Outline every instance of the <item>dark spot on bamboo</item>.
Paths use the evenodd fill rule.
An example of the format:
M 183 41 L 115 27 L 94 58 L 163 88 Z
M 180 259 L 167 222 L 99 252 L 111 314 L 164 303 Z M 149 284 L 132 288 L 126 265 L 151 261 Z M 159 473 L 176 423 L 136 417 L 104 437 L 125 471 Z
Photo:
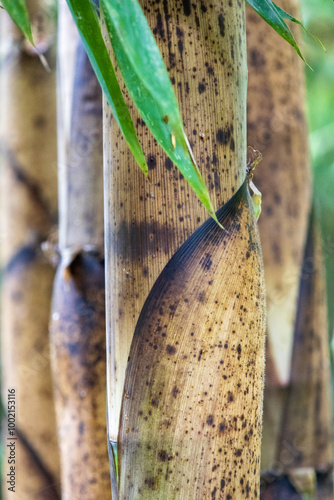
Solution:
M 150 156 L 148 159 L 147 163 L 148 165 L 149 170 L 152 170 L 156 168 L 156 157 L 154 156 Z
M 212 499 L 216 499 L 216 494 L 217 490 L 216 486 L 213 491 L 212 489 L 211 495 Z
M 210 416 L 209 414 L 206 420 L 206 424 L 212 426 L 214 421 L 214 415 L 210 414 Z
M 232 392 L 230 391 L 228 391 L 228 400 L 229 402 L 233 402 L 234 401 L 234 397 Z
M 242 454 L 242 449 L 237 449 L 235 452 L 235 456 L 240 457 Z
M 168 344 L 166 348 L 167 353 L 171 355 L 172 355 L 176 353 L 176 348 L 173 346 L 169 344 Z
M 79 424 L 78 429 L 79 434 L 82 435 L 84 434 L 84 423 L 82 420 Z
M 178 40 L 178 48 L 180 55 L 182 61 L 183 59 L 183 44 L 182 40 Z
M 225 22 L 223 14 L 221 13 L 220 15 L 219 13 L 218 20 L 220 32 L 220 34 L 223 38 L 225 35 Z
M 198 88 L 199 94 L 202 94 L 206 89 L 206 85 L 202 83 L 199 83 Z
M 231 132 L 229 128 L 228 127 L 225 131 L 222 129 L 220 129 L 217 131 L 216 138 L 219 144 L 226 145 L 229 141 L 231 137 Z
M 165 462 L 166 461 L 168 456 L 166 451 L 165 450 L 161 450 L 160 452 L 159 450 L 158 456 L 159 460 L 163 462 Z
M 41 115 L 38 115 L 34 117 L 33 121 L 33 125 L 37 128 L 44 128 L 46 124 L 46 120 L 45 116 Z
M 146 478 L 144 482 L 148 487 L 149 488 L 153 490 L 155 490 L 157 488 L 156 481 L 154 477 L 148 477 L 150 478 Z
M 205 270 L 210 270 L 210 269 L 212 265 L 211 254 L 207 253 L 204 258 L 201 264 L 201 267 Z
M 223 479 L 221 479 L 220 484 L 220 490 L 223 491 L 225 487 L 225 480 Z
M 184 13 L 185 16 L 190 16 L 191 12 L 191 7 L 190 0 L 182 0 Z
M 172 390 L 172 396 L 175 398 L 177 398 L 177 396 L 180 392 L 178 388 L 176 387 L 178 386 L 174 386 Z
M 173 169 L 173 162 L 167 157 L 165 160 L 165 165 L 166 169 L 170 171 L 171 170 Z
M 165 31 L 163 26 L 162 17 L 160 12 L 158 12 L 157 15 L 157 22 L 156 26 L 153 30 L 154 35 L 158 34 L 163 40 L 165 37 Z
M 226 424 L 223 422 L 222 421 L 219 425 L 219 433 L 223 433 L 224 432 L 226 428 Z
M 263 55 L 260 51 L 256 49 L 252 49 L 250 52 L 250 65 L 258 68 L 264 66 L 266 63 L 265 59 Z
M 148 268 L 146 267 L 144 267 L 142 271 L 143 275 L 144 276 L 148 276 Z
M 169 120 L 169 119 L 168 115 L 165 115 L 163 119 L 164 123 L 168 124 Z

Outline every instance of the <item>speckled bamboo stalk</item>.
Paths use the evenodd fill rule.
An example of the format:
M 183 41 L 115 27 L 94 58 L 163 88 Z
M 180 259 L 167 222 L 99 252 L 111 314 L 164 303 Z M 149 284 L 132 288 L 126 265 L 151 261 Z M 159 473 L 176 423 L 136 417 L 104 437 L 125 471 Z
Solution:
M 106 377 L 104 271 L 102 125 L 102 98 L 101 91 L 65 2 L 60 2 L 59 19 L 58 110 L 59 194 L 60 217 L 59 222 L 59 246 L 61 258 L 54 285 L 51 322 L 51 341 L 52 363 L 58 429 L 61 457 L 62 500 L 111 498 L 106 428 Z
M 149 292 L 164 267 L 177 250 L 208 217 L 205 211 L 173 165 L 157 145 L 142 121 L 133 109 L 137 131 L 150 168 L 150 182 L 145 180 L 123 140 L 107 105 L 105 111 L 106 238 L 107 260 L 107 327 L 109 341 L 109 418 L 108 433 L 114 449 L 117 441 L 120 410 L 122 399 L 121 434 L 118 441 L 119 457 L 120 498 L 207 498 L 224 498 L 233 492 L 241 498 L 248 493 L 250 499 L 258 493 L 259 441 L 261 422 L 261 401 L 263 358 L 263 308 L 259 307 L 259 328 L 255 337 L 259 347 L 253 367 L 257 383 L 254 398 L 256 409 L 249 405 L 252 416 L 247 425 L 258 425 L 256 436 L 251 445 L 254 460 L 253 479 L 245 481 L 242 471 L 238 470 L 229 484 L 234 446 L 227 450 L 226 439 L 239 439 L 243 423 L 235 424 L 233 438 L 227 429 L 234 419 L 242 418 L 233 404 L 224 414 L 225 427 L 220 430 L 224 451 L 228 454 L 227 465 L 216 458 L 221 468 L 215 475 L 215 483 L 210 488 L 209 481 L 197 492 L 197 481 L 184 482 L 184 489 L 171 491 L 167 483 L 156 481 L 147 475 L 157 453 L 157 433 L 162 436 L 168 434 L 164 426 L 158 429 L 152 421 L 151 442 L 146 442 L 145 430 L 150 423 L 140 422 L 139 429 L 143 432 L 140 444 L 143 448 L 152 446 L 152 455 L 135 456 L 135 462 L 131 463 L 131 442 L 136 443 L 132 427 L 138 429 L 134 409 L 143 395 L 143 403 L 148 396 L 144 394 L 142 384 L 147 374 L 141 372 L 136 360 L 139 350 L 145 360 L 149 353 L 134 347 L 134 359 L 129 352 L 137 321 Z M 148 0 L 141 3 L 162 53 L 179 101 L 186 131 L 215 206 L 220 207 L 229 200 L 241 185 L 246 173 L 245 110 L 247 77 L 244 14 L 244 4 L 213 1 L 209 4 L 172 1 L 157 4 Z M 213 436 L 218 432 L 219 424 L 216 409 L 208 416 L 204 400 L 204 406 L 200 413 L 209 434 Z M 244 395 L 237 386 L 240 380 L 234 379 L 222 389 L 221 398 L 227 397 L 230 390 L 236 395 L 235 405 L 242 405 Z M 224 359 L 226 363 L 237 355 L 236 339 L 231 340 L 231 352 L 225 351 Z M 128 358 L 134 364 L 124 392 L 124 379 Z M 172 319 L 175 315 L 170 302 L 164 304 L 164 317 Z M 174 404 L 181 400 L 182 384 L 176 386 Z M 162 349 L 163 356 L 168 366 L 169 352 Z M 175 456 L 164 448 L 161 457 Z M 202 466 L 204 474 L 209 463 L 203 458 Z M 215 265 L 225 266 L 215 254 Z M 196 457 L 196 467 L 190 469 L 191 478 L 199 462 Z M 215 307 L 210 296 L 208 310 Z M 215 363 L 214 356 L 203 363 Z M 166 369 L 166 389 L 170 382 Z M 157 411 L 164 402 L 160 401 L 153 412 Z M 263 307 L 263 292 L 258 301 Z M 193 299 L 194 304 L 200 300 L 197 294 Z M 225 337 L 227 342 L 232 332 L 232 328 Z M 153 378 L 160 380 L 161 374 L 156 373 Z M 209 254 L 207 264 L 209 270 L 211 261 Z M 239 376 L 244 380 L 246 370 Z M 257 266 L 257 279 L 261 270 Z M 212 340 L 209 333 L 207 343 Z M 198 382 L 199 399 L 201 390 Z M 140 475 L 137 465 L 140 461 Z
M 3 498 L 15 497 L 25 500 L 32 498 L 54 500 L 59 499 L 59 460 L 50 368 L 48 327 L 54 270 L 41 251 L 41 243 L 48 238 L 57 220 L 56 153 L 56 92 L 55 69 L 55 18 L 51 2 L 29 0 L 27 4 L 31 16 L 36 44 L 49 62 L 52 72 L 46 72 L 36 54 L 13 24 L 5 11 L 0 12 L 1 32 L 1 145 L 2 168 L 1 221 L 1 263 L 3 271 L 1 306 L 3 400 L 6 407 L 8 388 L 15 388 L 16 392 L 16 485 L 15 494 L 8 490 L 9 484 L 3 483 Z M 4 474 L 9 473 L 9 465 L 6 460 L 4 466 Z
M 105 112 L 105 165 L 107 189 L 106 194 L 106 247 L 108 252 L 107 273 L 108 327 L 111 337 L 111 349 L 115 371 L 110 373 L 112 394 L 109 403 L 113 409 L 109 424 L 109 434 L 112 441 L 117 438 L 118 421 L 127 360 L 135 326 L 146 297 L 164 266 L 179 247 L 209 216 L 176 168 L 156 143 L 143 122 L 133 110 L 137 126 L 137 132 L 148 161 L 151 183 L 145 180 L 123 139 L 107 106 Z M 240 186 L 245 176 L 246 155 L 245 144 L 245 107 L 247 76 L 245 52 L 244 21 L 243 8 L 213 1 L 211 8 L 200 4 L 193 7 L 180 1 L 172 0 L 161 5 L 146 1 L 141 3 L 163 56 L 179 101 L 186 131 L 216 209 L 226 202 Z
M 304 74 L 304 63 L 300 60 L 291 46 L 284 40 L 251 9 L 247 7 L 247 33 L 249 76 L 248 95 L 248 144 L 262 153 L 263 159 L 257 170 L 257 186 L 263 194 L 263 209 L 259 222 L 259 226 L 263 251 L 268 310 L 266 382 L 264 404 L 264 426 L 262 464 L 263 470 L 269 470 L 280 466 L 275 462 L 285 395 L 290 378 L 293 337 L 301 267 L 306 236 L 310 199 L 311 183 L 307 133 L 304 110 L 305 91 Z M 296 1 L 286 0 L 280 5 L 293 15 L 298 16 Z
M 265 479 L 261 498 L 268 500 L 277 498 L 296 499 L 313 498 L 319 500 L 333 500 L 333 463 L 330 376 L 330 362 L 329 355 L 326 293 L 321 236 L 316 224 L 315 214 L 311 216 L 300 281 L 299 295 L 294 337 L 291 376 L 280 432 L 276 462 L 280 464 L 280 468 L 268 481 L 269 475 Z
M 333 498 L 333 483 L 331 479 L 333 467 L 332 431 L 330 376 L 330 360 L 329 353 L 326 290 L 321 236 L 314 215 L 312 215 L 309 229 L 300 281 L 299 297 L 295 329 L 292 362 L 291 377 L 288 393 L 288 397 L 281 429 L 278 457 L 284 469 L 293 479 L 298 473 L 298 479 L 302 477 L 303 470 L 310 469 L 329 476 L 326 491 L 319 491 L 319 498 Z M 304 494 L 303 488 L 302 482 L 300 489 Z

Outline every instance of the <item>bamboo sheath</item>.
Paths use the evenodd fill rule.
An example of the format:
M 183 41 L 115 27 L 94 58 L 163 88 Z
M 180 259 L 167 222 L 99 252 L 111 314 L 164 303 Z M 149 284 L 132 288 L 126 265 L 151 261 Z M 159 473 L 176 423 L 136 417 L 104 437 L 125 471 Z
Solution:
M 119 489 L 114 489 L 115 498 L 255 498 L 259 493 L 258 482 L 262 402 L 264 303 L 260 253 L 255 226 L 250 230 L 253 239 L 252 260 L 243 265 L 242 237 L 249 241 L 250 233 L 244 233 L 253 215 L 246 196 L 240 208 L 242 224 L 231 224 L 231 244 L 240 258 L 241 280 L 244 286 L 254 264 L 258 305 L 255 312 L 255 293 L 248 296 L 256 333 L 244 353 L 245 364 L 237 367 L 238 339 L 244 339 L 241 327 L 234 338 L 232 325 L 237 313 L 234 299 L 222 290 L 225 282 L 216 281 L 206 302 L 204 298 L 210 280 L 205 276 L 212 263 L 219 276 L 228 264 L 227 254 L 217 248 L 212 255 L 202 247 L 185 275 L 178 276 L 180 286 L 184 282 L 186 291 L 171 287 L 166 297 L 158 290 L 156 303 L 153 292 L 148 295 L 158 277 L 162 288 L 169 282 L 168 273 L 164 268 L 178 249 L 208 217 L 205 211 L 173 165 L 159 148 L 129 102 L 150 171 L 150 182 L 145 180 L 130 153 L 107 106 L 104 112 L 106 249 L 108 355 L 110 370 L 108 374 L 109 438 L 114 448 L 118 437 Z M 195 3 L 174 1 L 159 3 L 148 1 L 140 2 L 163 56 L 179 101 L 186 132 L 215 206 L 221 208 L 238 190 L 246 176 L 245 109 L 247 73 L 246 62 L 244 5 L 230 2 Z M 186 354 L 175 346 L 175 341 L 191 335 L 188 311 L 182 329 L 182 308 L 175 312 L 183 300 L 193 303 L 198 329 L 193 346 L 202 364 L 187 365 Z M 220 398 L 229 402 L 222 411 L 218 404 L 208 403 L 213 412 L 208 415 L 204 400 L 203 378 L 212 376 Z M 185 400 L 187 396 L 203 402 L 193 407 L 195 421 L 207 426 L 202 435 L 194 435 L 195 423 L 187 440 L 184 417 L 192 411 Z M 199 324 L 208 325 L 207 310 L 214 316 L 216 295 L 220 291 L 227 302 L 219 313 L 211 333 L 201 329 Z M 189 296 L 189 287 L 197 270 L 197 262 L 202 271 L 203 295 L 196 293 L 200 286 L 198 281 Z M 252 477 L 243 470 L 242 446 L 254 434 L 245 447 L 245 457 L 252 457 Z M 149 392 L 150 382 L 163 379 L 166 375 L 165 388 L 155 386 L 158 400 Z M 147 359 L 154 355 L 155 346 L 161 363 L 152 363 L 150 372 L 145 371 Z M 160 304 L 163 310 L 160 320 L 171 325 L 169 333 L 158 329 Z M 249 390 L 248 423 L 242 421 L 242 409 Z M 218 349 L 219 339 L 227 344 L 223 361 Z M 168 423 L 181 406 L 184 413 L 174 420 L 168 431 Z M 191 389 L 186 374 L 187 366 L 194 376 Z M 209 244 L 214 232 L 205 239 L 206 224 L 200 235 Z M 197 445 L 193 466 L 188 455 Z M 219 371 L 220 361 L 227 363 L 227 372 Z M 185 467 L 189 472 L 188 480 L 180 481 Z M 152 345 L 146 345 L 148 332 L 152 332 Z M 221 237 L 217 239 L 222 246 L 228 242 Z M 236 235 L 237 225 L 241 231 L 241 240 Z M 152 311 L 152 326 L 147 323 Z M 169 370 L 174 366 L 175 370 L 172 378 Z M 121 430 L 118 436 L 121 406 Z M 179 452 L 184 447 L 187 457 Z M 201 473 L 195 477 L 200 463 Z M 132 343 L 136 325 L 136 340 Z M 166 344 L 171 334 L 173 342 Z M 163 415 L 165 405 L 170 409 Z M 157 330 L 150 329 L 155 323 Z M 127 378 L 124 384 L 127 363 Z
M 28 1 L 28 6 L 31 17 L 36 44 L 49 62 L 52 72 L 46 72 L 36 54 L 24 40 L 5 12 L 1 11 L 1 49 L 2 53 L 1 76 L 1 146 L 2 168 L 1 221 L 1 261 L 3 276 L 1 304 L 2 308 L 1 320 L 2 342 L 3 400 L 6 406 L 8 388 L 16 388 L 16 430 L 18 439 L 16 447 L 16 493 L 9 492 L 5 480 L 3 486 L 3 498 L 11 498 L 11 494 L 22 500 L 29 499 L 59 499 L 59 461 L 49 356 L 48 324 L 54 271 L 42 253 L 41 244 L 51 233 L 57 217 L 56 150 L 55 18 L 49 1 Z M 4 473 L 9 472 L 7 460 L 4 465 Z
M 263 209 L 259 223 L 264 262 L 268 314 L 267 333 L 267 355 L 266 382 L 264 404 L 264 428 L 262 458 L 262 469 L 269 470 L 276 467 L 277 449 L 286 390 L 290 380 L 291 361 L 294 329 L 301 267 L 306 236 L 310 199 L 311 183 L 306 124 L 304 110 L 305 87 L 302 62 L 291 47 L 282 39 L 251 9 L 247 7 L 247 33 L 249 74 L 248 97 L 248 145 L 262 152 L 263 160 L 258 167 L 257 186 L 263 194 Z M 298 1 L 285 0 L 280 6 L 298 18 Z
M 51 322 L 51 342 L 52 366 L 61 460 L 62 500 L 79 499 L 91 500 L 111 498 L 110 481 L 106 433 L 106 372 L 105 321 L 103 205 L 102 118 L 102 98 L 101 91 L 65 1 L 59 7 L 58 118 L 59 197 L 59 246 L 61 258 L 54 283 Z

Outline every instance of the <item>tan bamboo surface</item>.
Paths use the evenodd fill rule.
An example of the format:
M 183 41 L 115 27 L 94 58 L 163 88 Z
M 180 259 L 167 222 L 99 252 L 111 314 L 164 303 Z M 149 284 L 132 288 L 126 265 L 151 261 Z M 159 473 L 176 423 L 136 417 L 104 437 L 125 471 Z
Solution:
M 18 439 L 16 446 L 16 493 L 9 492 L 7 483 L 3 483 L 3 498 L 54 500 L 59 499 L 59 461 L 50 367 L 48 326 L 54 270 L 41 251 L 41 243 L 48 238 L 57 221 L 56 144 L 56 89 L 55 66 L 55 17 L 50 2 L 29 0 L 28 7 L 31 17 L 36 44 L 48 61 L 51 71 L 46 72 L 35 52 L 12 23 L 8 15 L 2 10 L 0 14 L 1 30 L 1 148 L 2 173 L 1 188 L 1 264 L 3 272 L 1 307 L 3 401 L 7 407 L 7 390 L 13 387 L 16 391 L 16 430 Z M 5 455 L 4 472 L 9 472 Z
M 258 347 L 256 357 L 251 361 L 252 346 L 244 352 L 245 362 L 237 378 L 231 377 L 226 384 L 216 365 L 214 385 L 220 388 L 220 398 L 227 398 L 230 390 L 236 402 L 223 408 L 225 425 L 219 427 L 217 407 L 208 415 L 207 432 L 215 440 L 220 432 L 224 450 L 222 457 L 217 459 L 220 469 L 214 475 L 211 471 L 215 464 L 203 459 L 203 470 L 215 478 L 211 488 L 209 481 L 196 490 L 200 482 L 192 481 L 199 460 L 196 453 L 196 466 L 190 468 L 189 478 L 193 491 L 184 480 L 184 490 L 171 490 L 169 481 L 155 479 L 153 473 L 147 477 L 153 461 L 165 471 L 167 465 L 156 454 L 160 452 L 169 464 L 168 448 L 159 449 L 156 442 L 167 430 L 167 426 L 157 429 L 156 425 L 163 405 L 162 400 L 154 410 L 156 418 L 152 420 L 152 436 L 148 435 L 150 420 L 143 424 L 142 447 L 151 446 L 147 439 L 152 439 L 152 454 L 131 454 L 131 444 L 136 442 L 135 434 L 139 424 L 134 410 L 141 398 L 146 402 L 148 397 L 142 382 L 147 380 L 139 369 L 140 357 L 146 360 L 150 352 L 133 346 L 135 355 L 128 354 L 140 312 L 154 283 L 175 252 L 208 217 L 205 211 L 173 165 L 157 145 L 130 103 L 139 138 L 146 154 L 150 172 L 150 182 L 146 181 L 132 157 L 106 105 L 105 110 L 105 194 L 107 269 L 107 328 L 110 345 L 108 350 L 110 370 L 108 374 L 109 438 L 114 447 L 117 441 L 120 409 L 123 400 L 121 435 L 118 442 L 120 491 L 113 490 L 113 498 L 160 498 L 164 494 L 169 498 L 226 498 L 235 490 L 241 497 L 255 498 L 259 493 L 257 473 L 259 469 L 259 440 L 262 410 L 261 398 L 263 359 L 263 291 L 259 292 L 257 316 L 258 326 L 254 340 Z M 141 3 L 163 56 L 180 105 L 186 132 L 216 208 L 220 207 L 236 193 L 246 176 L 246 84 L 247 80 L 244 5 L 230 2 L 192 3 L 172 0 L 157 4 L 148 0 Z M 252 478 L 244 478 L 242 468 L 226 471 L 226 490 L 222 461 L 233 452 L 243 453 L 233 447 L 229 450 L 226 443 L 232 439 L 245 444 L 246 454 L 253 454 Z M 258 382 L 250 404 L 246 430 L 237 411 L 248 397 L 240 389 L 249 373 Z M 206 364 L 212 376 L 215 356 L 204 356 L 199 369 L 194 365 L 194 380 L 198 380 L 198 397 L 205 405 L 200 383 L 201 371 Z M 232 330 L 221 334 L 232 349 L 224 355 L 225 363 L 236 362 L 238 353 Z M 163 353 L 164 358 L 159 367 L 168 366 L 169 351 L 160 350 L 165 341 L 161 334 L 153 334 L 152 342 L 157 342 L 157 352 Z M 214 339 L 203 332 L 196 341 L 203 341 L 203 354 Z M 169 300 L 163 305 L 164 317 L 172 319 L 175 315 Z M 176 384 L 174 405 L 184 398 L 182 383 Z M 215 256 L 215 263 L 223 274 L 225 266 L 220 254 Z M 204 434 L 197 437 L 200 450 L 203 444 L 204 454 L 210 453 L 203 442 Z M 127 390 L 124 394 L 124 376 L 129 357 Z M 212 291 L 206 304 L 210 312 L 214 305 Z M 255 433 L 250 445 L 246 444 L 248 430 Z M 256 269 L 257 287 L 261 279 L 261 264 Z M 153 364 L 151 376 L 160 380 L 162 374 L 154 371 Z M 195 319 L 205 324 L 205 313 Z M 171 383 L 166 373 L 166 391 Z M 177 470 L 180 458 L 170 469 Z M 195 306 L 201 300 L 196 296 L 193 301 Z M 259 258 L 254 250 L 252 262 Z M 229 317 L 225 322 L 231 326 L 233 320 Z M 203 289 L 211 287 L 204 280 Z M 255 304 L 249 296 L 251 310 Z M 167 402 L 170 393 L 163 392 Z M 203 305 L 199 304 L 199 311 L 203 311 Z M 184 330 L 186 338 L 191 333 Z M 257 237 L 254 229 L 254 243 Z
M 102 124 L 102 97 L 100 88 L 65 2 L 59 2 L 58 114 L 59 200 L 59 247 L 61 258 L 54 285 L 51 321 L 51 341 L 52 365 L 61 460 L 62 500 L 82 499 L 80 500 L 111 499 L 111 494 L 106 425 L 106 363 L 104 266 Z
M 105 112 L 105 167 L 107 188 L 105 196 L 106 210 L 107 286 L 107 327 L 110 337 L 111 366 L 109 403 L 111 411 L 109 422 L 109 435 L 111 440 L 117 440 L 119 414 L 122 399 L 126 364 L 135 327 L 146 297 L 163 268 L 178 248 L 209 216 L 176 168 L 156 143 L 143 122 L 132 109 L 138 136 L 147 157 L 151 182 L 146 181 L 124 141 L 107 106 Z M 185 129 L 201 172 L 208 186 L 214 205 L 217 209 L 235 193 L 245 178 L 246 152 L 245 146 L 246 130 L 245 108 L 247 79 L 244 10 L 242 6 L 215 1 L 208 6 L 172 0 L 159 4 L 146 0 L 141 3 L 162 54 L 180 104 Z
M 312 215 L 306 246 L 300 282 L 300 289 L 294 339 L 291 376 L 287 403 L 282 424 L 280 444 L 278 452 L 278 459 L 284 466 L 284 471 L 294 475 L 298 471 L 310 468 L 322 474 L 326 473 L 332 473 L 333 465 L 330 362 L 328 340 L 327 305 L 326 289 L 321 236 L 314 217 Z M 330 487 L 323 492 L 319 491 L 319 498 L 333 498 L 333 483 L 329 480 Z
M 256 183 L 263 195 L 263 210 L 259 220 L 259 226 L 263 253 L 267 299 L 267 356 L 264 407 L 264 429 L 262 455 L 262 469 L 267 470 L 277 467 L 276 456 L 286 388 L 289 384 L 294 328 L 301 267 L 306 236 L 310 199 L 311 184 L 308 143 L 308 134 L 304 110 L 305 93 L 304 64 L 289 44 L 284 40 L 251 9 L 247 6 L 247 33 L 249 76 L 247 108 L 248 106 L 248 144 L 262 153 L 263 161 L 258 165 Z M 298 1 L 285 0 L 279 4 L 288 12 L 298 17 Z
M 261 499 L 266 500 L 280 499 L 293 500 L 302 500 L 308 498 L 319 500 L 330 500 L 334 499 L 333 486 L 333 461 L 330 374 L 330 364 L 328 344 L 327 305 L 322 243 L 320 232 L 317 225 L 315 216 L 313 212 L 310 221 L 300 280 L 299 296 L 295 328 L 292 361 L 291 379 L 287 392 L 286 402 L 280 431 L 277 458 L 279 469 L 271 476 L 267 474 L 262 487 Z
M 226 499 L 259 498 L 262 399 L 264 364 L 264 285 L 261 271 L 262 259 L 250 196 L 244 184 L 216 216 L 226 229 L 222 231 L 214 221 L 209 220 L 187 241 L 173 257 L 157 280 L 142 310 L 130 352 L 121 417 L 121 426 L 119 439 L 120 499 L 200 499 L 205 498 Z

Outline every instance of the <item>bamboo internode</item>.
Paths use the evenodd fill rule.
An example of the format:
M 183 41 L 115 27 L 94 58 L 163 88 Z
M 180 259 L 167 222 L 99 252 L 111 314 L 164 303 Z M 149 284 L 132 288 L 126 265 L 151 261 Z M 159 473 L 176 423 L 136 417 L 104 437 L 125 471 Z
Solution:
M 8 484 L 4 484 L 3 492 L 6 499 L 14 495 L 23 500 L 30 498 L 55 500 L 59 499 L 59 465 L 50 364 L 48 326 L 54 270 L 41 251 L 41 243 L 49 237 L 57 220 L 56 143 L 55 20 L 48 1 L 29 1 L 28 5 L 37 45 L 48 61 L 51 71 L 46 73 L 35 51 L 24 39 L 7 14 L 1 11 L 1 143 L 2 165 L 1 222 L 1 262 L 3 273 L 1 309 L 3 400 L 7 402 L 7 388 L 16 388 L 16 415 L 17 445 L 15 466 L 17 473 L 15 494 L 8 490 Z M 4 470 L 8 472 L 7 461 Z

